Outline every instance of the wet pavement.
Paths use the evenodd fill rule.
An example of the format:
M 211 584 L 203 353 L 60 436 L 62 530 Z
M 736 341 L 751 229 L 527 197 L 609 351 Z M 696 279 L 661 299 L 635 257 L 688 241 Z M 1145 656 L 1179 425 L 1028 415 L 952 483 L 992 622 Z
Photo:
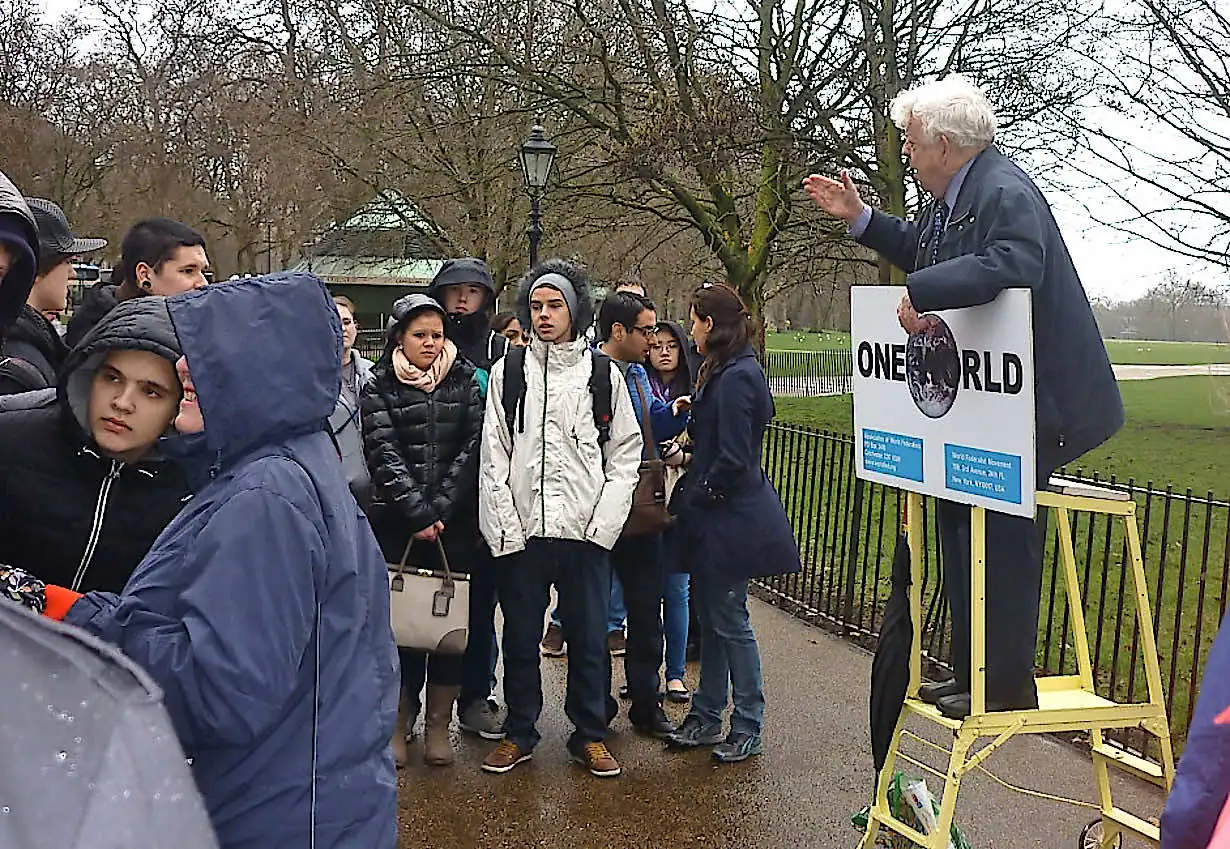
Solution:
M 467 735 L 460 739 L 457 765 L 435 769 L 422 764 L 421 736 L 411 747 L 411 763 L 401 774 L 400 849 L 460 847 L 547 847 L 551 849 L 639 849 L 643 847 L 723 847 L 755 849 L 833 849 L 856 846 L 860 835 L 850 825 L 850 814 L 871 798 L 873 776 L 867 727 L 867 705 L 871 660 L 870 654 L 761 602 L 753 601 L 753 623 L 760 643 L 768 704 L 764 755 L 742 764 L 717 766 L 704 751 L 670 754 L 661 742 L 635 735 L 621 713 L 608 744 L 625 769 L 621 778 L 597 779 L 569 761 L 563 742 L 570 728 L 563 712 L 564 659 L 543 659 L 544 693 L 543 740 L 531 761 L 500 777 L 481 773 L 479 763 L 494 744 Z M 1078 847 L 1079 834 L 1097 812 L 1010 792 L 977 771 L 963 783 L 956 819 L 975 849 Z M 1002 780 L 1089 802 L 1095 798 L 1090 761 L 1081 750 L 1052 738 L 1032 737 L 1013 740 L 985 763 Z M 1117 782 L 1118 803 L 1142 817 L 1156 818 L 1163 802 L 1157 788 L 1126 777 Z M 944 739 L 938 730 L 921 726 L 914 729 L 938 743 Z M 916 747 L 910 751 L 938 767 L 935 757 Z M 667 706 L 674 719 L 681 720 L 687 706 Z M 688 684 L 695 686 L 696 666 L 689 664 Z

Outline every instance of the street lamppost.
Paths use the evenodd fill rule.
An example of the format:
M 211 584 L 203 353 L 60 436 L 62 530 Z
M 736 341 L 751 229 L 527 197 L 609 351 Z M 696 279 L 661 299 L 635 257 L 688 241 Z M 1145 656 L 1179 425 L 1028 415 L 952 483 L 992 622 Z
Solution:
M 526 187 L 531 201 L 530 227 L 528 231 L 529 239 L 529 260 L 531 268 L 537 265 L 539 244 L 542 234 L 539 202 L 545 191 L 556 154 L 557 148 L 546 139 L 544 128 L 536 123 L 531 130 L 529 136 L 520 148 L 519 155 Z

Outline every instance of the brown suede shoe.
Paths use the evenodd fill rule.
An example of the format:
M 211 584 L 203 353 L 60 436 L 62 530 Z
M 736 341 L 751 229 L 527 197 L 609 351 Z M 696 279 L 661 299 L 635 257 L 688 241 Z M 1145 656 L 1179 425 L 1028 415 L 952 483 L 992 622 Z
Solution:
M 518 765 L 532 758 L 532 751 L 523 751 L 515 744 L 506 738 L 486 757 L 481 766 L 484 772 L 500 774 L 509 772 Z
M 541 642 L 540 647 L 542 655 L 548 657 L 561 657 L 566 654 L 565 643 L 561 626 L 550 622 Z
M 626 655 L 626 637 L 623 630 L 615 630 L 608 633 L 607 639 L 608 649 L 611 655 L 617 657 Z
M 572 759 L 588 768 L 592 775 L 599 777 L 614 777 L 621 774 L 621 767 L 602 741 L 585 745 L 581 752 L 572 754 Z

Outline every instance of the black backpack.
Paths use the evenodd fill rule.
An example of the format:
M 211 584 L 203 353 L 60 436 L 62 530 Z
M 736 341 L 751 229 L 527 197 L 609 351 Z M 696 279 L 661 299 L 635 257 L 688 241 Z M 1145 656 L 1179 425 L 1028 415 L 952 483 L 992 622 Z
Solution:
M 598 435 L 598 446 L 603 448 L 610 438 L 610 427 L 613 413 L 612 400 L 612 387 L 609 364 L 614 361 L 621 371 L 626 371 L 626 366 L 595 349 L 591 349 L 592 366 L 588 386 L 592 398 L 593 416 Z M 526 386 L 524 372 L 527 348 L 511 346 L 504 357 L 505 363 L 501 396 L 507 424 L 510 434 L 524 431 L 524 406 Z
M 46 378 L 38 367 L 26 360 L 18 357 L 6 356 L 8 357 L 0 357 L 0 381 L 10 381 L 21 388 L 16 391 L 30 391 L 48 388 L 51 384 Z

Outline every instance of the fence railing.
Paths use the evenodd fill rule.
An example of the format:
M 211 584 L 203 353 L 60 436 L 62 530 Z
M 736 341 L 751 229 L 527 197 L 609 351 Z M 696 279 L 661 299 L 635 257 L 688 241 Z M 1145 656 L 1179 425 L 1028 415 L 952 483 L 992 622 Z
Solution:
M 377 360 L 383 353 L 386 339 L 386 332 L 382 330 L 358 330 L 354 348 L 363 356 L 373 361 Z
M 855 478 L 854 437 L 776 423 L 770 426 L 765 448 L 765 468 L 779 492 L 799 542 L 804 571 L 758 581 L 766 597 L 800 617 L 872 647 L 878 635 L 879 618 L 890 588 L 891 563 L 903 498 L 901 490 Z M 1190 492 L 1083 476 L 1081 469 L 1067 469 L 1064 474 L 1126 491 L 1135 499 L 1168 712 L 1175 743 L 1180 748 L 1190 721 L 1205 658 L 1225 611 L 1230 570 L 1230 503 Z M 1082 513 L 1073 515 L 1073 534 L 1097 692 L 1120 703 L 1148 699 L 1133 608 L 1125 541 L 1108 517 Z M 1057 530 L 1043 512 L 1044 568 L 1036 665 L 1042 674 L 1075 674 L 1075 658 L 1057 548 Z M 923 645 L 928 661 L 949 668 L 950 654 L 947 607 L 941 587 L 941 568 L 935 510 L 929 500 L 924 507 L 926 533 L 923 586 Z M 1145 735 L 1130 731 L 1117 734 L 1119 742 L 1152 758 Z
M 765 355 L 765 370 L 775 395 L 799 397 L 844 394 L 852 391 L 853 360 L 850 351 L 800 351 L 766 350 Z

